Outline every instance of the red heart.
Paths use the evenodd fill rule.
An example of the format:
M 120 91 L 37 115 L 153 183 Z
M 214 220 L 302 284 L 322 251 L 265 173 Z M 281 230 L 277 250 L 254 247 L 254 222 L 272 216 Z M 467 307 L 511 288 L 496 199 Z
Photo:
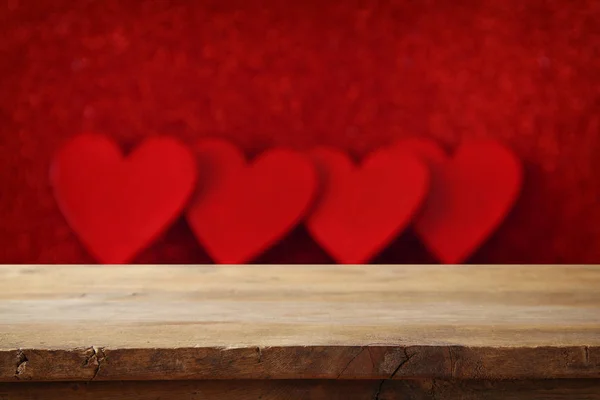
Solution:
M 182 145 L 170 138 L 150 138 L 125 159 L 117 145 L 104 136 L 86 134 L 77 137 L 71 141 L 58 153 L 53 162 L 50 177 L 58 204 L 68 222 L 94 257 L 102 263 L 127 263 L 164 231 L 178 216 L 193 192 L 196 178 L 196 165 L 192 154 Z
M 500 144 L 492 141 L 486 141 L 466 143 L 459 147 L 452 158 L 447 157 L 443 150 L 429 140 L 411 139 L 398 143 L 398 149 L 403 152 L 410 151 L 421 156 L 428 163 L 432 176 L 431 188 L 425 204 L 414 224 L 417 233 L 429 249 L 444 263 L 456 264 L 464 261 L 496 230 L 513 206 L 519 194 L 523 178 L 522 166 L 515 154 Z
M 254 258 L 272 245 L 299 223 L 312 202 L 317 183 L 314 168 L 310 161 L 292 150 L 273 149 L 264 153 L 251 164 L 247 164 L 243 155 L 236 147 L 226 142 L 217 139 L 201 141 L 196 148 L 201 169 L 207 172 L 205 176 L 200 176 L 201 186 L 187 213 L 187 219 L 193 232 L 212 258 L 218 263 L 237 264 L 244 263 Z
M 329 149 L 318 149 L 311 153 L 322 177 L 321 194 L 312 213 L 305 224 L 315 240 L 338 262 L 348 264 L 365 263 L 391 242 L 408 224 L 427 193 L 429 179 L 427 167 L 416 157 L 409 154 L 404 155 L 385 150 L 373 153 L 357 168 L 345 153 Z

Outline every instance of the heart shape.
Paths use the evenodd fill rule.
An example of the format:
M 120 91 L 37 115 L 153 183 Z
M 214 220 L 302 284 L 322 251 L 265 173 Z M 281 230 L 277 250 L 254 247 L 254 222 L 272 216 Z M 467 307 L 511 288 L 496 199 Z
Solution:
M 336 261 L 346 264 L 357 264 L 367 262 L 386 246 L 406 227 L 426 196 L 429 180 L 427 167 L 415 156 L 408 154 L 402 154 L 384 150 L 372 153 L 359 167 L 355 166 L 346 154 L 332 149 L 320 148 L 311 153 L 321 178 L 320 196 L 306 222 L 307 228 L 313 237 Z
M 56 200 L 67 221 L 91 254 L 100 262 L 110 264 L 127 263 L 162 233 L 179 215 L 193 192 L 196 180 L 197 168 L 192 154 L 183 145 L 171 138 L 159 137 L 148 139 L 126 158 L 115 143 L 103 136 L 92 134 L 85 134 L 76 137 L 57 153 L 51 167 L 50 178 Z
M 195 148 L 199 164 L 206 175 L 201 177 L 199 190 L 187 212 L 187 219 L 194 234 L 215 262 L 226 264 L 241 264 L 253 259 L 276 242 L 298 224 L 311 205 L 317 184 L 317 180 L 313 165 L 307 158 L 296 152 L 284 149 L 273 149 L 264 153 L 251 163 L 246 163 L 244 155 L 234 146 L 222 140 L 211 139 L 201 141 Z
M 398 143 L 396 148 L 400 152 L 408 151 L 420 155 L 430 168 L 432 179 L 429 195 L 414 224 L 416 232 L 426 245 L 443 263 L 456 264 L 465 261 L 498 227 L 512 208 L 520 192 L 523 179 L 523 171 L 522 166 L 515 154 L 499 143 L 492 141 L 467 142 L 460 146 L 452 157 L 448 157 L 442 149 L 433 142 L 425 139 L 410 139 Z

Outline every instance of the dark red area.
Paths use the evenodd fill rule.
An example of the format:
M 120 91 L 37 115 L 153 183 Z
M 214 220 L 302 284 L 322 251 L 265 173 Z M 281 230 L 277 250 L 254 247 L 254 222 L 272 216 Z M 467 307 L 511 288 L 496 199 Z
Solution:
M 66 139 L 83 130 L 108 134 L 128 149 L 149 135 L 172 134 L 191 144 L 197 137 L 217 136 L 231 139 L 250 155 L 277 144 L 304 150 L 320 144 L 337 146 L 357 157 L 394 140 L 415 135 L 433 138 L 451 150 L 464 138 L 494 137 L 511 146 L 524 161 L 526 172 L 523 196 L 500 230 L 470 261 L 496 263 L 600 263 L 600 1 L 531 0 L 325 1 L 231 0 L 191 1 L 9 0 L 0 12 L 0 263 L 84 263 L 92 261 L 68 227 L 51 194 L 48 177 L 50 158 Z M 135 261 L 140 262 L 208 262 L 182 218 L 166 235 Z M 258 261 L 283 263 L 331 262 L 300 228 Z M 433 261 L 413 236 L 408 232 L 375 261 L 396 263 Z

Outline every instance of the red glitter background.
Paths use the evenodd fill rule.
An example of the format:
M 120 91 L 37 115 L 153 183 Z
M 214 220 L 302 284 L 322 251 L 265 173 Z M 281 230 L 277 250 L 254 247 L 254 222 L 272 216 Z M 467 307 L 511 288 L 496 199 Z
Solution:
M 303 149 L 322 143 L 344 149 L 356 157 L 396 139 L 412 136 L 432 137 L 451 150 L 466 138 L 494 137 L 510 145 L 525 162 L 526 177 L 523 195 L 504 225 L 469 261 L 481 263 L 600 263 L 600 2 L 592 0 L 466 0 L 328 1 L 228 0 L 193 1 L 9 0 L 0 10 L 0 263 L 84 263 L 93 262 L 70 230 L 54 202 L 48 182 L 48 168 L 53 153 L 71 136 L 84 130 L 105 133 L 129 149 L 151 134 L 175 135 L 187 143 L 208 135 L 229 138 L 252 155 L 277 144 Z M 165 235 L 135 260 L 146 263 L 202 263 L 210 261 L 181 219 Z M 332 262 L 300 227 L 257 261 L 268 263 L 311 263 Z M 435 262 L 409 231 L 374 261 L 391 263 Z

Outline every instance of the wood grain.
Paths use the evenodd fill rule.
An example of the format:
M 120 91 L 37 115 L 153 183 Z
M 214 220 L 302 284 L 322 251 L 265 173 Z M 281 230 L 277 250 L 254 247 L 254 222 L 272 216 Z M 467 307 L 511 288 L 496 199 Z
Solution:
M 151 266 L 0 266 L 0 381 L 181 380 L 210 379 L 368 379 L 377 380 L 425 378 L 448 379 L 505 379 L 600 378 L 600 266 Z
M 34 399 L 53 400 L 148 400 L 167 399 L 190 400 L 280 400 L 438 400 L 547 400 L 551 399 L 580 400 L 600 400 L 600 380 L 568 380 L 479 381 L 408 380 L 392 381 L 360 380 L 356 381 L 314 380 L 296 380 L 176 381 L 124 382 L 103 382 L 81 383 L 73 382 L 0 384 L 0 400 L 30 400 Z

